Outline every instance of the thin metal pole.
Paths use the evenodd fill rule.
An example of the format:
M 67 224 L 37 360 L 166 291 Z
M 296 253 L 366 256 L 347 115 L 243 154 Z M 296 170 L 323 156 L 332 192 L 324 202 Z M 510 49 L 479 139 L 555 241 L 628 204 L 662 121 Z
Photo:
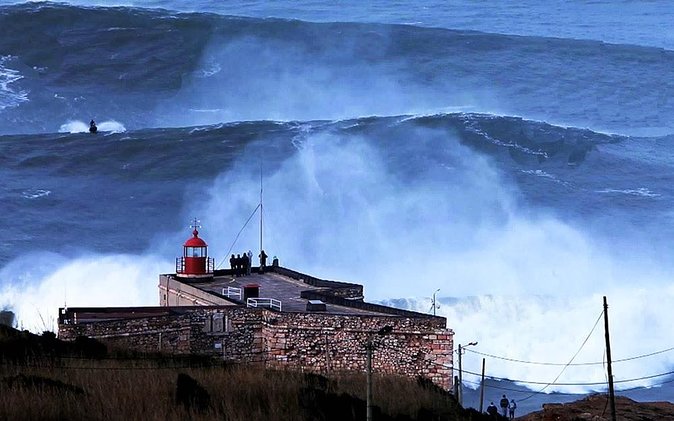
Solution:
M 479 412 L 482 413 L 483 411 L 484 392 L 484 388 L 485 368 L 485 358 L 483 358 L 482 361 L 481 385 L 480 388 L 480 397 Z
M 432 303 L 433 315 L 436 316 L 436 309 L 438 308 L 436 298 L 437 293 L 441 290 L 439 289 L 438 289 L 433 293 L 432 298 Z
M 262 253 L 263 249 L 263 185 L 262 172 L 262 168 L 260 168 L 260 253 Z
M 436 316 L 436 292 L 433 293 L 433 298 L 432 302 L 433 306 L 433 315 Z
M 368 340 L 366 347 L 367 353 L 367 360 L 366 364 L 367 374 L 367 380 L 366 403 L 366 411 L 367 409 L 366 420 L 368 421 L 372 421 L 372 358 L 372 340 L 371 336 Z
M 612 369 L 611 357 L 610 344 L 609 331 L 608 308 L 606 296 L 604 296 L 603 299 L 604 312 L 605 332 L 606 348 L 608 373 L 609 389 L 609 397 L 611 409 L 611 417 L 612 421 L 616 421 L 616 413 L 615 400 L 613 380 Z
M 458 395 L 458 402 L 462 407 L 462 348 L 461 344 L 459 344 L 458 349 L 459 374 Z

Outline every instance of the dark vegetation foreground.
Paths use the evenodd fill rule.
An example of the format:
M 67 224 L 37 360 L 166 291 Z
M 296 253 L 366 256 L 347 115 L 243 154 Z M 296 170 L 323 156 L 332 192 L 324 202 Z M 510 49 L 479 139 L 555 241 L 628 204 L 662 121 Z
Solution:
M 365 420 L 365 375 L 358 373 L 330 373 L 325 375 L 273 370 L 251 365 L 225 365 L 211 359 L 160 355 L 135 354 L 118 350 L 109 350 L 100 342 L 82 337 L 73 342 L 62 342 L 48 331 L 40 336 L 0 325 L 0 420 L 205 420 L 252 421 L 256 420 L 331 421 Z M 374 376 L 374 420 L 381 421 L 491 420 L 488 416 L 460 408 L 452 395 L 425 381 L 393 376 Z M 593 395 L 576 402 L 565 404 L 546 404 L 541 411 L 517 419 L 528 421 L 610 421 L 607 395 Z M 663 402 L 641 403 L 617 396 L 618 421 L 674 420 L 674 404 Z
M 67 344 L 48 332 L 40 336 L 0 325 L 0 419 L 129 420 L 135 419 L 152 420 L 217 419 L 233 421 L 242 420 L 365 420 L 365 375 L 358 373 L 331 373 L 324 375 L 272 370 L 250 365 L 225 365 L 210 359 L 140 354 L 109 350 L 99 342 L 84 338 Z M 374 420 L 482 420 L 488 417 L 459 408 L 452 395 L 425 381 L 393 376 L 374 376 Z

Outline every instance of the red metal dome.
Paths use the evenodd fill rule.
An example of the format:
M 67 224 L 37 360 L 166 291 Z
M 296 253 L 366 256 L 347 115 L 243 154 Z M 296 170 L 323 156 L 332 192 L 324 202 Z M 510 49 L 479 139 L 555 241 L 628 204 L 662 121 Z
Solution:
M 198 237 L 198 231 L 195 229 L 193 232 L 193 237 L 188 239 L 184 244 L 184 247 L 205 247 L 208 245 L 205 241 Z

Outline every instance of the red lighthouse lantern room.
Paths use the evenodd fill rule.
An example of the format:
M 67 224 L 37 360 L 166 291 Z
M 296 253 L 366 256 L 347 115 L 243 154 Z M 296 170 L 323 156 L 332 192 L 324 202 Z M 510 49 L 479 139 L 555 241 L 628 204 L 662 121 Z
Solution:
M 214 264 L 214 259 L 208 257 L 207 249 L 208 247 L 206 242 L 198 236 L 199 233 L 197 229 L 200 227 L 196 218 L 191 226 L 193 228 L 192 237 L 185 241 L 183 248 L 183 256 L 176 258 L 176 274 L 181 277 L 196 278 L 204 278 L 213 276 Z

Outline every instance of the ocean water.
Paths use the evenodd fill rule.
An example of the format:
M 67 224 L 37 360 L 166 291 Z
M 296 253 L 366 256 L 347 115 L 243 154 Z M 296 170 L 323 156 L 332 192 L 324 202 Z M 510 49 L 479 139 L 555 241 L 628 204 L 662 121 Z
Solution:
M 0 274 L 0 305 L 15 310 L 21 326 L 36 331 L 54 328 L 58 305 L 156 305 L 157 273 L 172 272 L 192 218 L 200 218 L 202 235 L 220 264 L 232 250 L 257 249 L 259 240 L 258 218 L 246 224 L 264 190 L 264 249 L 284 265 L 322 277 L 365 284 L 366 298 L 424 312 L 432 311 L 430 296 L 439 288 L 437 313 L 446 316 L 458 343 L 479 342 L 462 355 L 467 404 L 477 406 L 475 387 L 484 356 L 489 380 L 488 402 L 507 392 L 525 413 L 538 408 L 542 402 L 576 399 L 578 395 L 606 390 L 602 297 L 608 298 L 616 387 L 641 400 L 674 400 L 669 381 L 674 367 L 674 290 L 671 240 L 674 234 L 674 32 L 670 28 L 674 10 L 667 2 L 435 2 L 413 5 L 402 2 L 190 2 L 166 1 L 142 2 L 0 2 Z M 100 124 L 97 136 L 85 132 L 92 117 Z

